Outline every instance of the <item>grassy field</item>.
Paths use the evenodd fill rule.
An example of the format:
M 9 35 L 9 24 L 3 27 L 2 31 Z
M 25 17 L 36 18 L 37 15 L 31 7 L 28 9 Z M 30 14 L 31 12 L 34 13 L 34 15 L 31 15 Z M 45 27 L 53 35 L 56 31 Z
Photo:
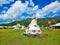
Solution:
M 60 30 L 52 30 L 54 31 L 43 30 L 44 33 L 45 31 L 48 35 L 48 37 L 39 38 L 41 37 L 39 37 L 33 38 L 25 36 L 23 34 L 24 31 L 22 31 L 16 32 L 11 29 L 0 29 L 0 45 L 60 45 Z

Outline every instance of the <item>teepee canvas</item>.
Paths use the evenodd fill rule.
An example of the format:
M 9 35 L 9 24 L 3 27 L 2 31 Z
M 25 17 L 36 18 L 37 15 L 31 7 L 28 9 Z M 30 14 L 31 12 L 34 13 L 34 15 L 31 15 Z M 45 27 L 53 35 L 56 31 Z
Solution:
M 37 23 L 37 19 L 35 18 L 33 18 L 31 22 L 27 28 L 26 29 L 25 35 L 26 34 L 39 34 L 43 32 L 41 30 Z
M 15 27 L 14 25 L 14 31 L 19 31 L 21 27 L 20 23 L 19 25 L 18 23 Z
M 25 26 L 22 25 L 21 28 L 22 30 L 25 29 Z

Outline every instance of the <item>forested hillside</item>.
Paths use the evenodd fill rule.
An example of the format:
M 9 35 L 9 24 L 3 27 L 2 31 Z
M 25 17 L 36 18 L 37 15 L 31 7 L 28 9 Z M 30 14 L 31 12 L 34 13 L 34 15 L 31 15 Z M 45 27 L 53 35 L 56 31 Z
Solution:
M 52 18 L 41 18 L 37 19 L 38 21 L 38 25 L 40 26 L 45 25 L 43 26 L 47 26 L 47 21 L 50 20 L 51 20 L 52 24 L 59 23 L 60 21 L 60 17 L 56 17 Z M 12 26 L 17 24 L 18 23 L 27 27 L 31 21 L 33 19 L 29 18 L 24 20 L 19 21 L 15 21 L 7 24 L 0 24 L 0 26 Z

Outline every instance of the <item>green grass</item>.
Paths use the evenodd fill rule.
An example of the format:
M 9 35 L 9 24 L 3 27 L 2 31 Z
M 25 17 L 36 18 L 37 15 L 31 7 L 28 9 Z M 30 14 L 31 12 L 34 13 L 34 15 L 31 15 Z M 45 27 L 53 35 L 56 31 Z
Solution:
M 25 36 L 23 34 L 24 31 L 22 31 L 16 32 L 12 30 L 14 29 L 0 29 L 0 45 L 60 45 L 60 30 L 55 30 L 51 31 L 45 30 L 42 31 L 48 33 L 48 37 L 39 38 L 41 37 L 39 37 L 33 38 Z

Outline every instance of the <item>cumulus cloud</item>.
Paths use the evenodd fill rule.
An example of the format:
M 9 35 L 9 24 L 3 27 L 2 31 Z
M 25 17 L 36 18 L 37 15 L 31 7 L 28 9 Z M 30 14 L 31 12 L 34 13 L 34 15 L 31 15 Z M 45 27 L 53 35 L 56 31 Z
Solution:
M 6 12 L 6 10 L 2 10 L 1 13 L 1 14 L 5 14 Z
M 25 16 L 21 16 L 22 19 L 25 19 Z
M 31 18 L 33 17 L 30 16 L 28 16 L 24 19 Z
M 7 14 L 1 15 L 0 15 L 0 19 L 2 19 L 1 17 L 3 17 L 3 19 L 10 19 L 16 18 L 17 16 L 22 14 L 22 12 L 24 12 L 28 4 L 26 3 L 21 3 L 21 1 L 16 1 L 15 5 L 14 3 L 13 6 L 9 9 L 8 10 L 6 13 Z
M 16 19 L 19 15 L 21 19 L 22 18 L 27 18 L 25 17 L 20 15 L 24 14 L 22 13 L 26 13 L 30 14 L 26 17 L 28 18 L 29 17 L 31 16 L 28 16 L 31 14 L 35 16 L 38 18 L 42 18 L 47 14 L 51 12 L 55 13 L 56 12 L 59 10 L 60 10 L 60 3 L 57 1 L 50 3 L 52 4 L 47 5 L 41 9 L 38 8 L 38 5 L 33 6 L 35 5 L 34 4 L 32 0 L 30 0 L 30 3 L 27 1 L 24 2 L 26 3 L 23 3 L 19 0 L 20 1 L 16 1 L 11 7 L 12 8 L 9 8 L 7 12 L 3 15 L 3 14 L 0 15 L 0 19 L 6 20 L 7 19 Z M 29 3 L 32 7 L 27 6 L 29 5 Z M 34 15 L 34 14 L 35 14 L 36 15 Z
M 30 5 L 34 7 L 34 4 L 32 0 L 30 0 Z
M 59 9 L 60 11 L 60 3 L 57 1 L 53 2 L 51 4 L 47 5 L 41 9 L 40 9 L 37 11 L 36 16 L 38 17 L 42 16 L 42 17 L 51 12 L 56 13 Z
M 2 6 L 4 4 L 11 4 L 9 3 L 14 2 L 14 0 L 0 0 L 0 6 Z
M 53 17 L 57 16 L 57 14 L 55 14 L 51 17 Z
M 14 2 L 14 0 L 8 0 L 6 1 L 13 2 Z
M 9 8 L 7 7 L 3 7 L 3 10 L 7 10 Z
M 53 17 L 60 16 L 60 14 L 56 13 L 55 14 L 50 17 Z
M 0 19 L 15 19 L 17 17 L 22 15 L 22 13 L 34 14 L 32 13 L 36 12 L 37 9 L 38 11 L 38 5 L 34 6 L 32 9 L 32 7 L 28 7 L 28 3 L 29 4 L 27 0 L 25 3 L 20 2 L 22 1 L 17 1 L 10 7 L 12 8 L 8 9 L 9 10 L 5 13 L 7 14 L 1 15 L 0 14 Z M 4 18 L 1 18 L 2 17 Z
M 28 14 L 32 14 L 36 13 L 36 12 L 38 9 L 38 5 L 34 6 L 33 8 L 31 7 L 27 7 L 26 11 Z

